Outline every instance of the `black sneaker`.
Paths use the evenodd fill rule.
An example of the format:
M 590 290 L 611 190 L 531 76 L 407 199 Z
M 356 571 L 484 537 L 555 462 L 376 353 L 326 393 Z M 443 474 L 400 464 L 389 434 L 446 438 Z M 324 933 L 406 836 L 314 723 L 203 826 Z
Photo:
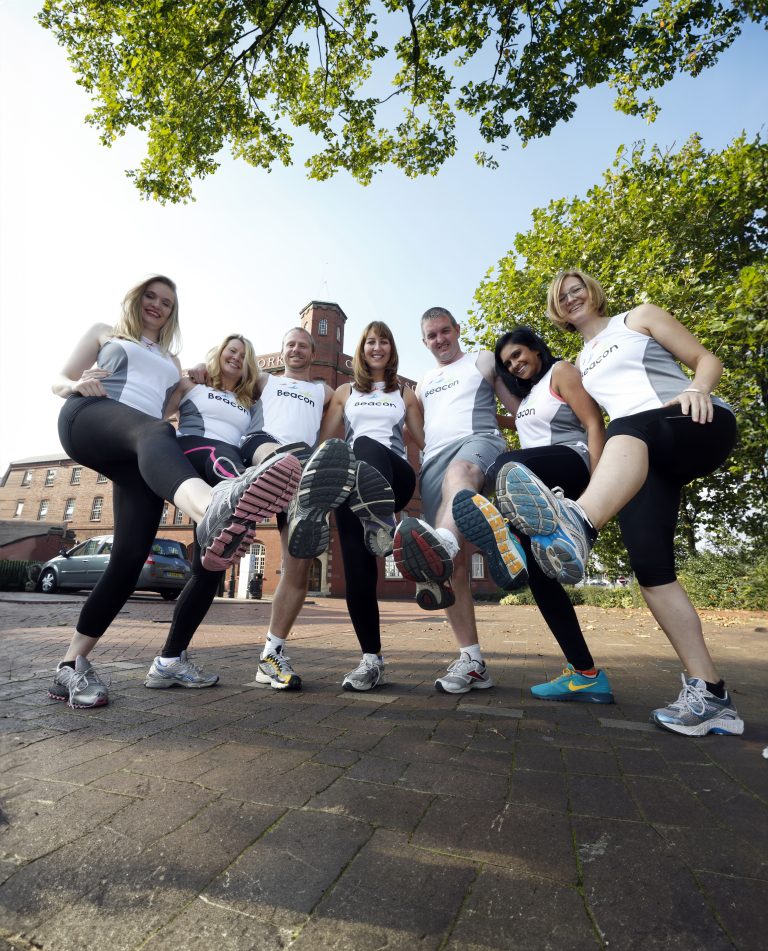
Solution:
M 296 494 L 288 510 L 288 550 L 292 557 L 304 559 L 315 558 L 327 548 L 330 536 L 327 519 L 330 511 L 339 506 L 349 497 L 355 481 L 355 462 L 351 449 L 344 440 L 330 439 L 321 444 L 306 463 Z
M 361 521 L 363 527 L 365 547 L 376 557 L 385 557 L 392 553 L 394 533 L 396 526 L 394 511 L 394 493 L 390 484 L 379 471 L 363 460 L 356 463 L 355 480 L 348 502 L 350 509 Z

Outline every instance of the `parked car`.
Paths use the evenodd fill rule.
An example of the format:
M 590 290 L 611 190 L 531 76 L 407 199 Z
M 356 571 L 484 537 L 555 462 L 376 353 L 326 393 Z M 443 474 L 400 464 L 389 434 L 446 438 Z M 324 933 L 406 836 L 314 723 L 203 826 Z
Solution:
M 37 584 L 38 591 L 53 593 L 59 590 L 91 589 L 97 584 L 107 566 L 112 548 L 113 535 L 93 537 L 51 559 L 42 566 Z M 138 580 L 135 590 L 157 591 L 166 601 L 175 599 L 191 575 L 191 565 L 187 560 L 182 546 L 178 541 L 165 538 L 155 538 Z

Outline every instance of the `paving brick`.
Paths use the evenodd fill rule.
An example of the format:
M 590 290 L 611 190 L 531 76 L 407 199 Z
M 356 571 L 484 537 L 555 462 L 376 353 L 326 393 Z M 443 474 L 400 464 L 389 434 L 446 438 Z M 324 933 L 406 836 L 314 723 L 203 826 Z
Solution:
M 689 790 L 675 780 L 664 780 L 654 777 L 626 777 L 625 784 L 638 804 L 645 819 L 652 823 L 703 828 L 712 823 L 714 818 L 712 813 L 703 806 L 700 799 L 692 795 Z
M 399 785 L 429 793 L 440 793 L 446 795 L 456 794 L 467 800 L 473 799 L 500 798 L 506 794 L 508 783 L 506 777 L 458 768 L 455 765 L 417 762 L 409 765 L 399 780 Z
M 698 878 L 726 931 L 740 951 L 764 951 L 768 932 L 768 882 L 701 872 Z
M 713 915 L 695 879 L 672 849 L 651 829 L 643 823 L 574 817 L 573 824 L 582 873 L 585 900 L 606 946 L 636 951 L 688 951 L 692 948 L 706 948 L 710 951 L 733 951 L 733 946 Z
M 569 793 L 573 814 L 597 816 L 608 818 L 639 819 L 640 814 L 636 805 L 624 784 L 621 780 L 602 776 L 570 775 L 569 780 Z
M 575 884 L 577 876 L 570 826 L 566 815 L 542 808 L 496 800 L 482 802 L 439 796 L 431 805 L 412 838 L 414 845 L 500 866 L 566 884 Z
M 575 888 L 531 879 L 507 870 L 488 867 L 480 873 L 452 931 L 445 951 L 508 951 L 512 949 L 567 949 L 571 951 L 595 951 L 602 946 L 587 914 L 582 897 Z
M 241 855 L 225 874 L 218 877 L 202 892 L 203 897 L 221 906 L 242 912 L 260 921 L 291 929 L 301 926 L 328 889 L 371 835 L 372 831 L 367 823 L 325 813 L 300 810 L 293 811 Z
M 330 812 L 368 822 L 372 825 L 402 832 L 413 831 L 432 799 L 428 794 L 373 783 L 341 778 L 309 801 L 306 808 Z
M 406 837 L 380 829 L 363 848 L 319 907 L 292 947 L 296 951 L 373 951 L 386 947 L 388 951 L 409 951 L 414 948 L 437 949 L 452 923 L 456 908 L 461 904 L 477 874 L 474 865 L 463 860 L 435 854 L 411 847 Z
M 383 758 L 374 754 L 364 756 L 346 772 L 347 778 L 390 785 L 398 782 L 409 765 L 404 761 Z
M 512 774 L 509 792 L 507 797 L 510 802 L 530 805 L 552 810 L 563 813 L 568 810 L 568 787 L 565 775 L 550 772 L 527 770 L 516 768 Z

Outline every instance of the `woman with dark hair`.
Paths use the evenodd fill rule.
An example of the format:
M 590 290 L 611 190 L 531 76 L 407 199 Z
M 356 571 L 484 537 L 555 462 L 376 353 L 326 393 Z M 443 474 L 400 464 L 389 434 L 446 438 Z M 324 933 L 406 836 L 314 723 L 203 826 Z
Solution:
M 497 374 L 520 401 L 515 417 L 506 421 L 518 432 L 521 450 L 502 453 L 488 474 L 502 484 L 509 465 L 522 463 L 550 487 L 560 487 L 567 497 L 579 496 L 589 482 L 590 471 L 600 457 L 604 440 L 603 422 L 598 406 L 583 389 L 578 371 L 573 365 L 552 355 L 544 340 L 527 327 L 521 326 L 501 335 L 495 348 Z M 562 675 L 550 682 L 533 686 L 530 692 L 539 699 L 599 703 L 613 703 L 613 694 L 605 672 L 596 668 L 569 597 L 559 582 L 548 577 L 531 556 L 530 540 L 522 534 L 521 542 L 527 557 L 530 590 L 539 609 L 565 655 L 567 665 Z M 489 500 L 465 490 L 457 495 L 453 505 L 455 522 L 468 539 L 486 552 L 491 562 L 496 556 L 496 537 L 503 518 Z
M 400 383 L 397 374 L 399 358 L 392 332 L 385 323 L 377 321 L 369 324 L 362 332 L 353 356 L 353 381 L 336 389 L 319 433 L 322 441 L 344 426 L 344 437 L 355 456 L 355 484 L 350 496 L 336 511 L 346 582 L 346 601 L 351 619 L 363 653 L 360 665 L 343 679 L 344 690 L 365 691 L 384 683 L 384 662 L 381 653 L 379 609 L 376 594 L 378 575 L 378 559 L 391 553 L 395 522 L 394 513 L 403 510 L 415 491 L 415 474 L 407 460 L 403 431 L 404 424 L 417 444 L 423 446 L 423 414 L 414 392 Z
M 577 362 L 586 390 L 605 408 L 610 418 L 605 449 L 587 488 L 574 500 L 558 498 L 529 466 L 510 466 L 498 501 L 517 527 L 531 537 L 533 556 L 548 576 L 573 583 L 581 577 L 598 530 L 617 514 L 630 562 L 649 608 L 669 639 L 684 668 L 683 687 L 676 701 L 651 713 L 655 724 L 683 735 L 742 734 L 744 726 L 718 674 L 703 637 L 700 619 L 675 574 L 674 541 L 682 487 L 722 466 L 732 452 L 738 431 L 731 407 L 711 395 L 722 375 L 722 362 L 669 313 L 652 304 L 642 304 L 610 318 L 604 293 L 598 282 L 577 268 L 557 274 L 548 291 L 548 316 L 559 328 L 580 333 L 585 343 Z M 692 380 L 682 371 L 680 363 L 694 372 Z
M 293 493 L 298 477 L 298 462 L 281 460 L 261 470 L 255 469 L 211 488 L 198 475 L 179 447 L 174 428 L 162 419 L 180 379 L 180 363 L 174 352 L 178 338 L 178 304 L 175 283 L 158 274 L 131 288 L 124 300 L 121 318 L 115 326 L 95 324 L 78 342 L 53 385 L 53 391 L 65 401 L 59 416 L 59 435 L 63 448 L 72 459 L 107 476 L 113 482 L 114 542 L 108 568 L 86 601 L 65 657 L 58 667 L 48 696 L 76 707 L 95 707 L 108 703 L 108 692 L 87 658 L 132 592 L 155 535 L 165 498 L 194 519 L 205 567 L 226 567 L 253 535 L 256 517 L 283 507 Z

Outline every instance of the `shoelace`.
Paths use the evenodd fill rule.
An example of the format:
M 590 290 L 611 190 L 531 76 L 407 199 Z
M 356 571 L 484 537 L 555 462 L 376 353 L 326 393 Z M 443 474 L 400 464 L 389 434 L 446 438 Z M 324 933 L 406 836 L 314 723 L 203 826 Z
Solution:
M 276 665 L 282 673 L 292 674 L 296 673 L 291 665 L 290 658 L 288 655 L 281 653 L 271 652 L 261 659 L 274 661 Z
M 89 669 L 76 675 L 69 688 L 70 699 L 79 692 L 81 692 L 86 689 L 91 685 L 99 685 L 107 688 L 111 682 L 105 683 L 91 666 Z
M 706 700 L 703 695 L 703 691 L 694 685 L 687 682 L 683 675 L 683 688 L 680 693 L 678 699 L 670 707 L 691 713 L 698 716 L 703 715 L 706 709 Z

